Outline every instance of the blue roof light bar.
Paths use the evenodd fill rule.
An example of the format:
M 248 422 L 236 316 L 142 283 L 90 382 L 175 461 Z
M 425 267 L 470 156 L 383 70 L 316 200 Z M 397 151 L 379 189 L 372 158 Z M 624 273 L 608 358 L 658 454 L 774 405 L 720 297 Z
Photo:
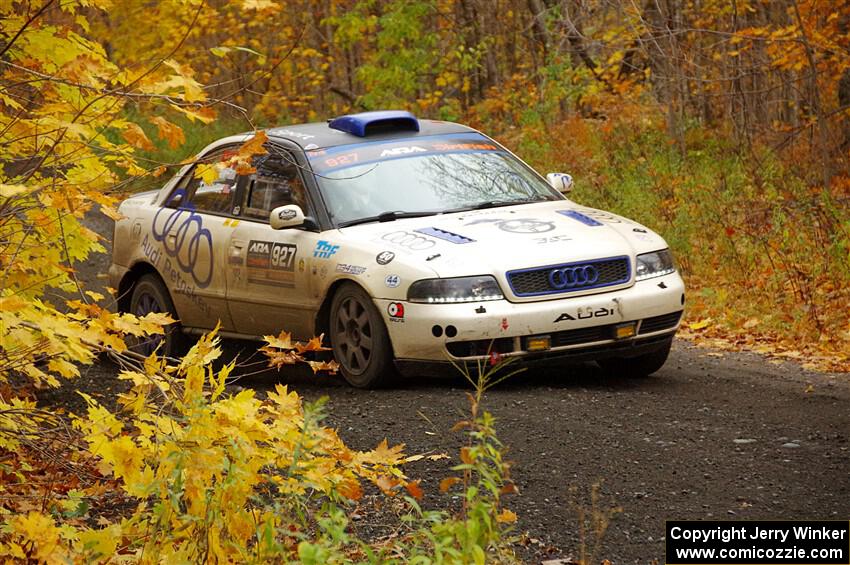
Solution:
M 387 133 L 397 131 L 419 131 L 419 123 L 416 117 L 408 111 L 388 110 L 386 111 L 377 111 L 346 115 L 334 119 L 329 122 L 329 127 L 341 131 L 361 137 L 379 133 Z

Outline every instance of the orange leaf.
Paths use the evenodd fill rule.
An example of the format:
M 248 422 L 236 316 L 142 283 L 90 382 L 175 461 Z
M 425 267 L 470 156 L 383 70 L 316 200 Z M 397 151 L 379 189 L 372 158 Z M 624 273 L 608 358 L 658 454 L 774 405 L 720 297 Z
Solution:
M 174 149 L 185 143 L 185 137 L 182 128 L 174 124 L 159 116 L 154 116 L 150 121 L 157 126 L 159 138 L 167 141 L 170 148 Z
M 380 476 L 375 482 L 378 487 L 386 494 L 393 494 L 392 491 L 393 488 L 399 484 L 397 480 L 387 476 Z
M 473 464 L 473 459 L 470 452 L 471 451 L 469 447 L 463 447 L 460 452 L 460 457 L 463 463 L 468 464 Z
M 247 159 L 253 156 L 267 153 L 264 144 L 268 141 L 268 137 L 265 131 L 261 130 L 255 133 L 255 135 L 241 146 L 238 151 L 238 158 Z
M 146 150 L 152 150 L 155 148 L 153 144 L 139 125 L 134 123 L 128 123 L 122 135 L 126 141 L 135 147 Z
M 332 360 L 332 361 L 323 362 L 315 361 L 307 361 L 307 363 L 312 369 L 314 374 L 322 371 L 326 371 L 332 374 L 337 373 L 339 369 L 339 365 L 337 362 Z
M 405 487 L 408 492 L 413 498 L 417 500 L 421 500 L 424 494 L 424 492 L 419 485 L 421 480 L 417 480 L 406 483 Z
M 316 336 L 311 339 L 305 344 L 299 342 L 295 344 L 295 350 L 299 353 L 303 353 L 309 351 L 326 351 L 331 349 L 322 345 L 324 334 L 319 335 L 321 336 Z
M 504 495 L 509 494 L 513 494 L 518 493 L 518 489 L 514 483 L 510 482 L 504 484 L 500 490 L 500 494 Z
M 440 483 L 439 488 L 440 492 L 444 493 L 448 491 L 453 485 L 461 481 L 461 479 L 457 477 L 450 477 L 443 479 Z
M 352 479 L 342 482 L 339 486 L 339 493 L 346 498 L 356 501 L 361 499 L 363 495 L 362 489 L 358 481 Z

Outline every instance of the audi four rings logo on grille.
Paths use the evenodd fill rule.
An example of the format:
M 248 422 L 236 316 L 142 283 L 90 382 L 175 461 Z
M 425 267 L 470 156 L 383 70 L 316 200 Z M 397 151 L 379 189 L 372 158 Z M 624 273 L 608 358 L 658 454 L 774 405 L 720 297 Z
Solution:
M 420 251 L 429 249 L 436 244 L 434 240 L 409 232 L 403 231 L 398 231 L 385 234 L 382 237 L 383 240 L 414 251 Z
M 564 267 L 551 270 L 548 279 L 550 284 L 553 289 L 575 288 L 595 284 L 599 279 L 599 271 L 592 265 L 582 265 L 580 266 Z

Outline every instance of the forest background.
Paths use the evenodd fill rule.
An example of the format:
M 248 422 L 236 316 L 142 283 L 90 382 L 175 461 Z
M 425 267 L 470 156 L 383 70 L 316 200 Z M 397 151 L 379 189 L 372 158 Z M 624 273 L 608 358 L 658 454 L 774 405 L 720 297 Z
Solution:
M 159 165 L 177 162 L 218 135 L 268 125 L 320 120 L 353 111 L 404 107 L 419 116 L 465 122 L 503 141 L 539 170 L 571 172 L 577 180 L 574 200 L 633 217 L 663 234 L 672 245 L 689 288 L 688 327 L 710 345 L 772 351 L 822 367 L 846 369 L 850 353 L 850 181 L 848 162 L 850 135 L 850 3 L 839 0 L 505 0 L 212 2 L 199 11 L 194 3 L 173 0 L 146 5 L 119 1 L 92 19 L 91 35 L 120 68 L 135 68 L 167 55 L 177 36 L 192 28 L 177 54 L 208 97 L 233 103 L 201 105 L 193 111 L 218 110 L 215 124 L 177 122 L 189 144 L 166 152 L 162 141 L 147 156 Z M 142 125 L 153 140 L 157 127 Z
M 500 500 L 513 489 L 490 416 L 480 408 L 482 380 L 473 396 L 456 478 L 439 486 L 464 493 L 460 511 L 421 511 L 421 489 L 399 467 L 423 455 L 407 456 L 383 442 L 370 452 L 352 452 L 321 422 L 322 406 L 306 404 L 283 387 L 261 402 L 249 390 L 233 395 L 224 388 L 233 365 L 216 365 L 218 338 L 209 335 L 179 363 L 127 353 L 124 338 L 158 331 L 169 319 L 154 315 L 142 319 L 110 311 L 111 298 L 80 285 L 73 267 L 104 247 L 82 220 L 95 207 L 114 218 L 118 200 L 132 191 L 155 188 L 206 143 L 225 134 L 373 109 L 403 108 L 425 117 L 466 122 L 497 138 L 541 171 L 571 172 L 577 180 L 572 199 L 635 218 L 666 236 L 688 286 L 687 321 L 680 334 L 709 346 L 748 349 L 834 371 L 850 369 L 850 6 L 846 0 L 293 0 L 162 0 L 1 0 L 0 5 L 0 474 L 0 557 L 100 561 L 119 553 L 140 560 L 249 560 L 290 559 L 325 563 L 352 557 L 363 561 L 510 558 L 503 536 L 516 517 Z M 37 390 L 74 377 L 100 354 L 114 357 L 132 386 L 115 413 L 89 396 L 87 414 L 73 416 L 38 409 Z M 364 487 L 391 497 L 408 528 L 393 540 L 362 541 L 347 528 L 346 507 L 364 498 Z M 289 359 L 318 348 L 318 342 L 294 345 L 284 334 L 268 341 L 271 359 Z M 252 147 L 234 158 L 248 161 Z

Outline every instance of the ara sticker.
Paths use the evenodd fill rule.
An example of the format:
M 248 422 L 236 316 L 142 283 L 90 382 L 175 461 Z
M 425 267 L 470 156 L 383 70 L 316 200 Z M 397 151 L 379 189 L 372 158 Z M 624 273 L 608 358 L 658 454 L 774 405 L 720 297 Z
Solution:
M 251 240 L 248 246 L 246 262 L 248 282 L 257 284 L 286 287 L 294 287 L 294 265 L 297 249 L 296 245 L 256 240 Z
M 392 274 L 386 276 L 385 281 L 385 285 L 390 288 L 397 288 L 400 284 L 400 276 Z

